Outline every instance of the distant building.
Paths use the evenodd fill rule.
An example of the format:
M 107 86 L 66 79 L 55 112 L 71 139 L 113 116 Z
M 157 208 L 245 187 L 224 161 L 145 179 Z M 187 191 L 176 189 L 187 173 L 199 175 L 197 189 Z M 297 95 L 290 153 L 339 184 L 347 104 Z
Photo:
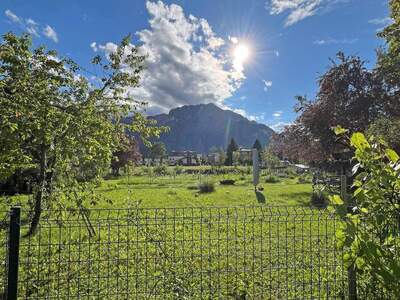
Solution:
M 293 166 L 299 174 L 300 173 L 307 172 L 310 168 L 311 167 L 301 164 L 294 164 Z
M 222 163 L 221 161 L 222 157 L 221 157 L 220 153 L 214 152 L 215 153 L 211 153 L 206 156 L 206 160 L 207 164 L 213 165 L 217 165 Z
M 142 163 L 144 165 L 148 166 L 159 165 L 161 164 L 161 160 L 158 158 L 153 158 L 155 159 L 149 158 L 143 158 Z
M 251 164 L 252 162 L 252 149 L 246 148 L 242 148 L 241 146 L 241 148 L 233 153 L 234 159 L 236 161 L 240 164 Z
M 201 160 L 201 155 L 198 154 L 194 151 L 172 151 L 168 157 L 168 164 L 172 166 L 177 165 L 183 165 L 188 166 L 199 165 Z

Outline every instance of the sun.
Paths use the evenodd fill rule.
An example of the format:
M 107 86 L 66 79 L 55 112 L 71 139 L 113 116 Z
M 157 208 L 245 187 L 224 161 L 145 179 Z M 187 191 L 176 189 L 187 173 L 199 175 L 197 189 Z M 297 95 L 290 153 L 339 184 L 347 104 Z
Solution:
M 243 62 L 246 61 L 249 55 L 249 49 L 247 45 L 243 44 L 238 44 L 234 50 L 234 58 L 239 61 Z
M 233 50 L 233 65 L 234 69 L 238 72 L 242 72 L 244 69 L 243 65 L 247 60 L 249 58 L 250 52 L 249 47 L 245 44 L 237 44 Z

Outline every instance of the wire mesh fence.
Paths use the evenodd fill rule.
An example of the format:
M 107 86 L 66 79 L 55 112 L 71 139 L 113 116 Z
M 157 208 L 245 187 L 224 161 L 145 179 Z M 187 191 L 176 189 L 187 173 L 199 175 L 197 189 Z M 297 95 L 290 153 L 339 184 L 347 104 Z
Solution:
M 347 287 L 347 272 L 343 265 L 341 250 L 336 247 L 335 232 L 340 220 L 325 210 L 297 207 L 280 207 L 252 206 L 251 207 L 161 208 L 102 209 L 59 211 L 44 211 L 39 228 L 34 236 L 21 238 L 20 246 L 18 296 L 22 299 L 321 299 L 345 298 Z M 3 270 L 7 248 L 3 246 L 0 257 Z M 21 236 L 28 231 L 28 224 L 21 223 Z M 6 236 L 4 230 L 0 232 L 2 241 Z M 0 283 L 5 286 L 4 278 Z

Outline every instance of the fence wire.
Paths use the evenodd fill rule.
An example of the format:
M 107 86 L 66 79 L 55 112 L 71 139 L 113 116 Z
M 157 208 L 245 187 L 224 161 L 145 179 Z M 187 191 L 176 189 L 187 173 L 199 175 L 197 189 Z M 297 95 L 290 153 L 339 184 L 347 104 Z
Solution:
M 20 299 L 324 299 L 341 299 L 345 297 L 347 286 L 346 271 L 343 264 L 341 251 L 336 248 L 335 232 L 341 220 L 326 211 L 310 208 L 252 206 L 248 207 L 170 208 L 94 209 L 81 211 L 45 211 L 37 232 L 33 237 L 21 238 L 20 251 L 18 294 Z M 21 235 L 28 231 L 28 224 L 21 224 Z M 1 262 L 5 261 L 5 248 L 2 244 Z M 4 286 L 4 278 L 0 283 Z

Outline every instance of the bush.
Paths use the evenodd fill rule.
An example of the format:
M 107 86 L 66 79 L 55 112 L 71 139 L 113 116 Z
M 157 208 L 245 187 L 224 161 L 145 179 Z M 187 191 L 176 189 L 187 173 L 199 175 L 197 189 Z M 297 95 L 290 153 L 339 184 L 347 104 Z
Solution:
M 301 175 L 298 179 L 298 183 L 301 184 L 312 183 L 312 178 L 309 176 L 305 174 Z
M 322 190 L 317 190 L 312 193 L 310 201 L 312 206 L 319 208 L 324 208 L 327 206 L 328 202 L 329 199 L 327 194 Z
M 280 182 L 280 180 L 277 176 L 271 175 L 267 175 L 265 181 L 267 183 L 276 183 Z
M 215 187 L 213 182 L 207 182 L 199 184 L 198 188 L 200 193 L 211 193 L 215 191 Z
M 220 183 L 222 185 L 233 185 L 235 184 L 235 180 L 229 179 L 225 179 L 227 180 L 221 180 Z
M 351 199 L 342 199 L 337 195 L 330 198 L 331 203 L 344 222 L 337 231 L 338 242 L 344 250 L 345 266 L 354 269 L 357 274 L 357 288 L 365 294 L 365 299 L 400 299 L 399 279 L 400 275 L 400 242 L 399 225 L 400 215 L 399 211 L 400 193 L 400 156 L 392 149 L 388 148 L 387 144 L 380 138 L 371 137 L 367 140 L 363 134 L 354 132 L 349 141 L 355 150 L 354 154 L 355 166 L 352 170 L 355 177 L 353 183 L 354 191 Z M 353 207 L 350 214 L 348 210 L 349 201 Z M 345 129 L 337 128 L 336 131 L 340 134 Z
M 168 170 L 167 166 L 163 165 L 159 165 L 159 166 L 154 167 L 154 174 L 157 176 L 163 176 L 168 174 Z

